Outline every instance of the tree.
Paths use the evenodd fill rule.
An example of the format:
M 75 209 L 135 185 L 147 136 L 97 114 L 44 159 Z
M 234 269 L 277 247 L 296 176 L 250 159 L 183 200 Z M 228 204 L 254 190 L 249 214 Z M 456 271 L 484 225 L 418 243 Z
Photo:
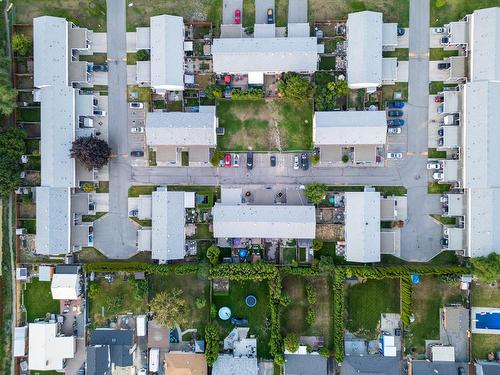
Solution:
M 295 73 L 285 73 L 285 74 L 282 80 L 278 82 L 278 88 L 280 95 L 293 100 L 301 100 L 309 98 L 311 94 L 312 90 L 312 86 L 311 82 L 307 79 Z
M 94 136 L 88 136 L 86 137 L 80 137 L 73 142 L 71 150 L 71 157 L 75 158 L 81 162 L 89 170 L 94 168 L 99 169 L 108 163 L 111 153 L 111 149 L 107 143 L 107 142 Z
M 204 296 L 200 296 L 195 299 L 195 305 L 197 309 L 201 309 L 205 307 L 207 303 L 207 301 L 205 297 Z
M 317 90 L 316 95 L 316 111 L 330 111 L 336 109 L 336 104 L 337 96 L 334 91 L 330 90 L 326 87 L 322 87 Z
M 23 56 L 27 55 L 32 49 L 32 39 L 28 37 L 23 34 L 14 34 L 12 40 L 12 46 L 13 50 Z
M 304 191 L 304 194 L 309 201 L 314 204 L 320 204 L 324 199 L 326 195 L 327 189 L 326 185 L 322 184 L 315 183 L 311 183 L 306 186 L 306 187 Z
M 150 56 L 148 51 L 144 49 L 143 49 L 136 51 L 136 60 L 139 61 L 148 61 L 150 60 Z
M 11 87 L 10 83 L 6 82 L 7 83 L 0 83 L 0 114 L 7 115 L 11 114 L 15 107 L 16 107 L 16 103 L 17 91 Z
M 346 96 L 349 94 L 350 90 L 348 86 L 348 84 L 346 80 L 339 80 L 335 82 L 329 82 L 327 85 L 328 90 L 332 92 L 337 96 Z
M 26 133 L 22 130 L 15 128 L 10 128 L 1 132 L 0 133 L 0 148 L 1 152 L 0 163 L 0 197 L 6 197 L 20 185 L 20 173 L 23 168 L 20 162 L 21 156 L 25 153 L 26 145 L 25 146 Z
M 471 258 L 470 260 L 473 266 L 473 271 L 475 276 L 479 279 L 485 281 L 490 281 L 495 280 L 500 277 L 500 254 L 499 254 L 493 252 L 485 257 Z
M 212 265 L 216 265 L 218 262 L 220 254 L 220 248 L 214 244 L 207 249 L 207 253 L 206 255 L 209 261 Z
M 314 239 L 312 243 L 312 249 L 315 251 L 321 250 L 323 246 L 323 241 L 318 239 Z
M 296 352 L 299 348 L 299 340 L 298 336 L 294 333 L 289 333 L 284 339 L 284 346 L 286 350 L 293 353 Z
M 329 351 L 326 347 L 322 347 L 321 349 L 320 347 L 319 354 L 322 355 L 324 357 L 328 358 L 330 356 L 330 352 Z
M 187 324 L 187 304 L 184 298 L 182 298 L 183 290 L 175 288 L 169 291 L 164 291 L 157 293 L 150 303 L 150 309 L 154 315 L 154 320 L 164 327 L 169 328 L 179 325 L 181 326 Z
M 206 360 L 208 365 L 211 366 L 215 363 L 219 355 L 219 336 L 218 327 L 213 323 L 205 327 L 205 343 L 206 341 L 205 352 Z
M 223 90 L 221 87 L 214 84 L 210 85 L 205 88 L 205 93 L 208 99 L 214 100 L 215 99 L 222 98 L 223 94 Z

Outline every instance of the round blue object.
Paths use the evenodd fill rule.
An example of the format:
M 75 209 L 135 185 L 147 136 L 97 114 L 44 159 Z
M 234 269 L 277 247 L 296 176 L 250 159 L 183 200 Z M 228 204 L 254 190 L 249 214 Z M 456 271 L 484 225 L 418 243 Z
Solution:
M 256 306 L 257 300 L 255 296 L 253 295 L 248 295 L 245 300 L 246 305 L 251 308 Z
M 411 274 L 411 280 L 413 284 L 419 284 L 420 282 L 420 275 L 416 274 Z
M 229 320 L 231 317 L 231 310 L 229 307 L 225 306 L 219 309 L 218 314 L 219 318 L 224 321 Z
M 239 257 L 242 258 L 246 258 L 248 253 L 248 250 L 245 248 L 241 248 L 239 251 Z

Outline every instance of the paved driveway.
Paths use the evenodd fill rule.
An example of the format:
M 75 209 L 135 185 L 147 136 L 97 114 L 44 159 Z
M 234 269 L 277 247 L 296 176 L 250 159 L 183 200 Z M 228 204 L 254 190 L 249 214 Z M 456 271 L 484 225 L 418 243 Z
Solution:
M 255 0 L 255 23 L 258 24 L 267 24 L 267 12 L 269 8 L 273 9 L 273 23 L 277 23 L 275 21 L 275 5 L 274 0 Z
M 288 23 L 308 23 L 308 0 L 289 0 L 288 13 Z
M 234 18 L 235 10 L 239 9 L 241 13 L 241 20 L 243 17 L 243 4 L 242 0 L 224 0 L 223 3 L 223 24 L 225 25 L 234 24 Z

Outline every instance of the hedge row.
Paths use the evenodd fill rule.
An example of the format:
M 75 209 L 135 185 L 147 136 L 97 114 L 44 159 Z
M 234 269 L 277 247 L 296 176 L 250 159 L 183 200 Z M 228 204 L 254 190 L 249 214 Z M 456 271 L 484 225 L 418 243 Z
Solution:
M 143 272 L 162 275 L 182 275 L 193 274 L 197 272 L 199 267 L 198 263 L 161 264 L 152 264 L 136 262 L 97 262 L 95 263 L 89 263 L 84 265 L 85 272 L 104 272 L 102 273 L 111 272 Z
M 345 323 L 344 314 L 344 294 L 345 274 L 345 270 L 340 269 L 333 275 L 333 323 L 334 337 L 333 341 L 335 354 L 335 360 L 340 364 L 343 360 L 345 355 L 344 344 Z
M 464 274 L 471 271 L 466 268 L 457 266 L 452 267 L 440 266 L 421 266 L 400 265 L 396 266 L 373 266 L 369 267 L 359 266 L 339 266 L 335 268 L 345 268 L 346 278 L 354 277 L 372 279 L 376 279 L 397 278 L 409 276 L 410 274 L 431 275 Z
M 238 281 L 252 280 L 255 281 L 269 280 L 274 278 L 279 275 L 278 268 L 272 264 L 261 262 L 259 263 L 239 263 L 235 264 L 227 263 L 220 264 L 211 268 L 209 274 L 209 279 L 220 278 L 227 278 L 231 280 Z
M 401 319 L 404 325 L 410 325 L 410 318 L 412 311 L 412 283 L 410 277 L 401 277 L 401 286 L 400 290 L 401 298 Z

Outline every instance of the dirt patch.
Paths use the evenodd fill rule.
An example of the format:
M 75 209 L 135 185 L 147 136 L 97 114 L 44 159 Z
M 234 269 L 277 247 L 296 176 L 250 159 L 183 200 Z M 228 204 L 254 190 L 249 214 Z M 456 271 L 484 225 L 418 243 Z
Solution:
M 340 224 L 316 224 L 316 237 L 321 240 L 326 241 L 344 241 L 344 226 Z

